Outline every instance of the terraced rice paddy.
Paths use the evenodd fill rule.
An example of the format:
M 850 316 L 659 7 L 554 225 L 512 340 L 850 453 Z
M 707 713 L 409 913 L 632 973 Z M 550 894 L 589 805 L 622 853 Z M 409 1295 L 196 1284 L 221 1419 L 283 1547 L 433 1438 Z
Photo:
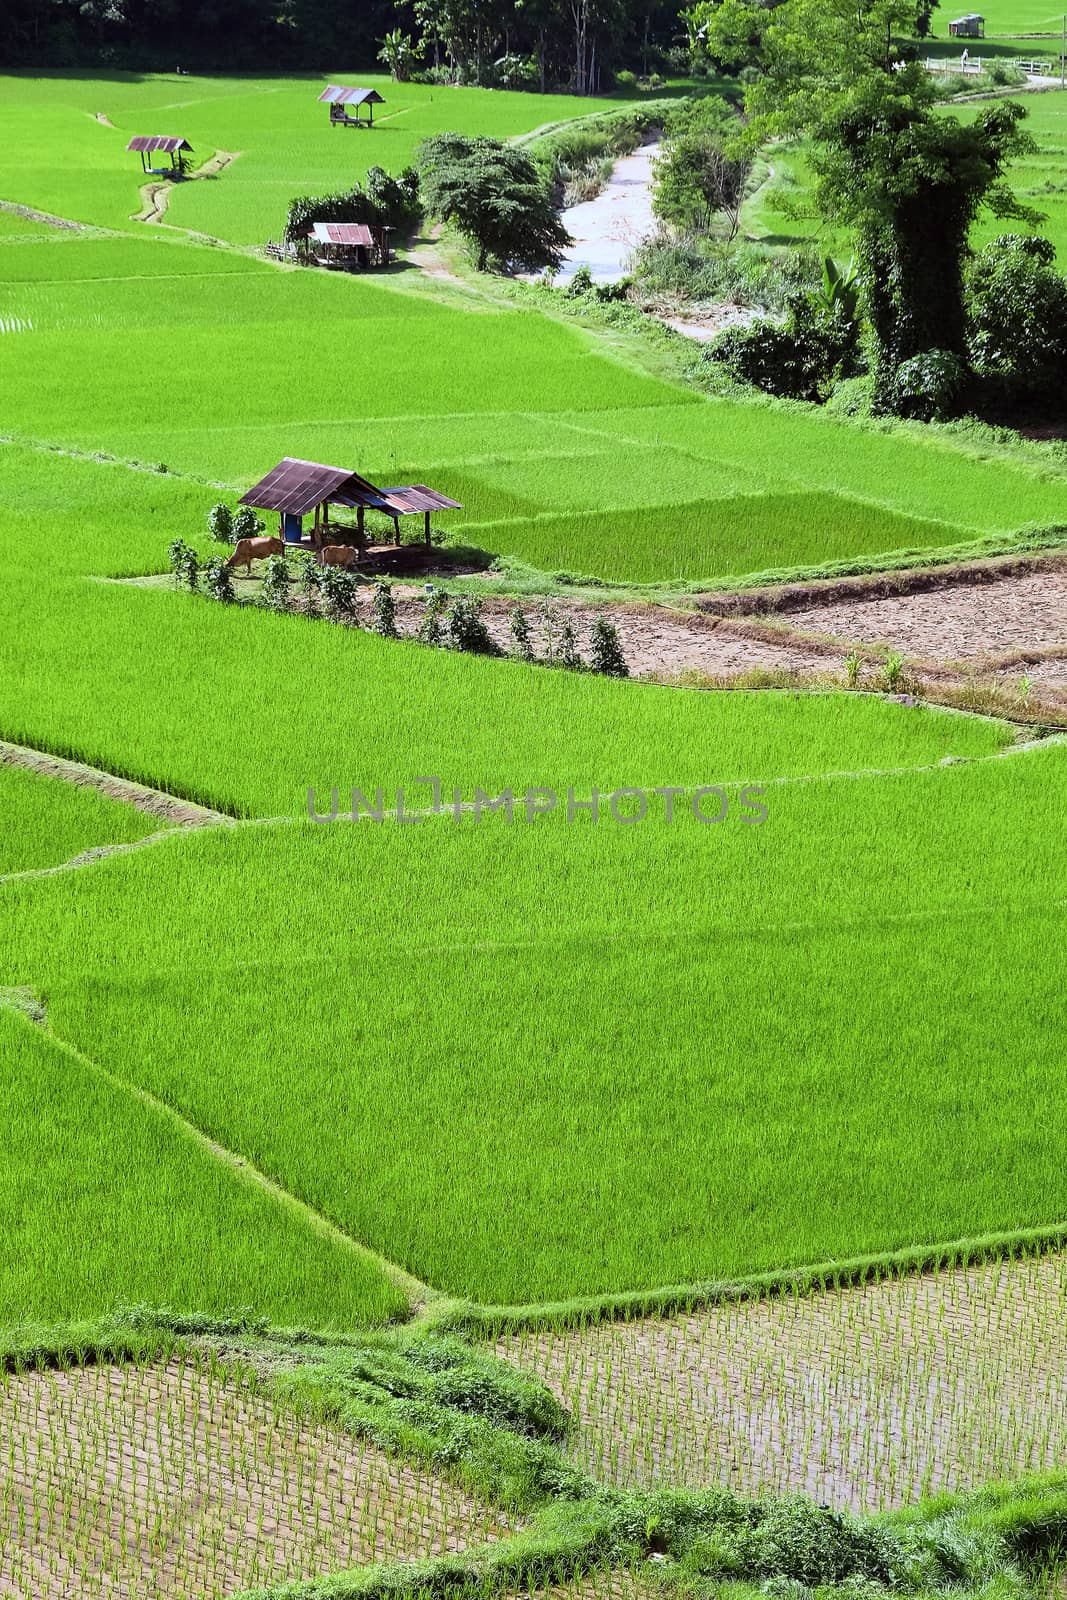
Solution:
M 718 1481 L 747 1496 L 800 1491 L 817 1501 L 858 1510 L 881 1510 L 945 1491 L 1057 1468 L 1067 1456 L 1064 1374 L 1067 1367 L 1067 1257 L 1049 1254 L 916 1277 L 904 1276 L 838 1291 L 749 1302 L 728 1301 L 692 1315 L 601 1324 L 581 1330 L 519 1333 L 498 1342 L 498 1352 L 545 1379 L 581 1424 L 571 1447 L 590 1472 L 620 1485 L 696 1487 Z
M 160 821 L 90 790 L 3 764 L 0 756 L 0 811 L 5 821 L 0 837 L 0 878 L 14 872 L 54 867 L 94 847 L 136 841 L 160 829 Z
M 277 267 L 250 249 L 281 229 L 287 199 L 360 175 L 307 80 L 101 79 L 4 80 L 2 200 L 75 219 L 67 229 L 0 209 L 0 304 L 5 436 L 0 442 L 0 736 L 214 810 L 143 845 L 160 821 L 117 801 L 0 768 L 0 1192 L 0 1326 L 95 1317 L 134 1303 L 334 1331 L 453 1311 L 619 1295 L 1057 1224 L 1066 1212 L 1060 1015 L 1065 982 L 1064 744 L 1025 748 L 1011 725 L 873 694 L 701 693 L 484 659 L 249 606 L 225 607 L 153 582 L 177 536 L 206 545 L 204 515 L 287 454 L 350 465 L 380 482 L 429 482 L 464 502 L 446 532 L 496 565 L 491 581 L 545 588 L 555 573 L 664 592 L 756 575 L 1057 541 L 1067 474 L 1055 452 L 911 427 L 859 427 L 795 406 L 703 399 L 659 345 L 582 326 L 516 286 L 460 287 L 406 264 L 371 281 Z M 544 1374 L 579 1415 L 578 1460 L 616 1485 L 728 1482 L 747 1493 L 797 1488 L 838 1505 L 899 1504 L 927 1490 L 1063 1463 L 1064 1264 L 1052 1256 L 841 1293 L 511 1339 L 504 1354 Z M 0 1591 L 24 1597 L 223 1594 L 256 1582 L 461 1547 L 508 1530 L 483 1504 L 317 1422 L 276 1413 L 252 1379 L 190 1364 L 11 1375 L 0 1390 Z M 511 135 L 586 109 L 574 101 L 388 85 L 385 119 L 355 150 L 397 169 L 426 133 L 448 126 Z M 234 153 L 221 176 L 176 189 L 162 227 L 134 224 L 139 172 L 122 150 L 130 133 L 178 117 L 199 158 Z M 520 1401 L 467 1371 L 437 1459 L 487 1474 L 488 1436 Z M 429 810 L 434 778 L 447 803 L 414 825 L 306 821 L 309 789 Z M 413 1371 L 440 1374 L 434 1349 L 383 1384 L 399 1448 L 413 1450 Z M 647 1572 L 573 1580 L 553 1600 L 640 1600 L 653 1585 Z M 518 1482 L 547 1439 L 534 1426 L 504 1452 Z M 610 794 L 658 789 L 638 823 L 614 820 Z M 476 791 L 516 796 L 515 816 L 471 814 Z M 698 822 L 692 791 L 717 785 L 728 816 Z M 37 873 L 102 846 L 136 844 L 62 873 Z M 525 793 L 550 788 L 558 804 L 530 821 Z M 741 802 L 749 784 L 767 810 L 757 827 Z M 1054 602 L 1040 623 L 1059 642 Z
M 261 1395 L 248 1374 L 220 1367 L 193 1353 L 160 1367 L 112 1366 L 6 1376 L 0 1385 L 0 1592 L 14 1600 L 59 1600 L 76 1593 L 80 1600 L 217 1600 L 240 1589 L 369 1563 L 429 1556 L 479 1543 L 508 1531 L 508 1522 L 458 1488 L 325 1424 L 304 1422 Z

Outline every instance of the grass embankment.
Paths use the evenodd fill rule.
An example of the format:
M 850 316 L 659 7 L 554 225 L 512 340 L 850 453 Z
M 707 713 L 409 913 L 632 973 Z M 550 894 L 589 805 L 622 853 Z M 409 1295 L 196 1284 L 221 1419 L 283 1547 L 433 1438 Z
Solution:
M 834 779 L 770 788 L 765 825 L 513 823 L 496 821 L 206 831 L 75 877 L 12 885 L 6 899 L 4 981 L 41 989 L 56 1033 L 171 1104 L 352 1233 L 438 1288 L 488 1302 L 522 1302 L 702 1280 L 1061 1220 L 1067 1207 L 1062 1178 L 1063 1109 L 1049 1024 L 1063 981 L 1062 747 L 1038 753 L 876 781 Z M 280 951 L 301 973 L 297 988 L 279 982 Z M 182 922 L 167 911 L 181 888 Z
M 0 762 L 0 878 L 11 873 L 56 866 L 91 848 L 116 843 L 131 843 L 157 831 L 166 824 L 121 802 L 53 778 L 37 775 Z

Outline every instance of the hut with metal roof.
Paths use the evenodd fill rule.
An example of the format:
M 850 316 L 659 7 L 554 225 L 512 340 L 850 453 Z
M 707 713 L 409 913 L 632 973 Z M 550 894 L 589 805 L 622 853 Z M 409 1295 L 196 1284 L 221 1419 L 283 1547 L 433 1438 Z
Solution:
M 277 511 L 281 537 L 289 544 L 304 544 L 303 518 L 315 513 L 309 547 L 316 549 L 329 542 L 345 543 L 345 534 L 354 531 L 357 545 L 362 549 L 366 543 L 365 516 L 367 509 L 382 513 L 392 519 L 398 545 L 400 516 L 423 514 L 425 543 L 431 543 L 431 511 L 462 508 L 460 503 L 421 484 L 381 490 L 353 470 L 286 457 L 242 497 L 240 502 L 258 510 Z M 357 510 L 356 530 L 330 524 L 330 505 Z
M 949 22 L 948 29 L 950 37 L 965 38 L 985 38 L 985 19 L 983 15 L 975 13 L 971 13 Z
M 192 146 L 186 139 L 174 136 L 134 136 L 127 145 L 127 151 L 140 153 L 142 168 L 146 175 L 157 176 L 183 176 L 186 164 L 185 157 L 186 152 L 192 152 Z M 158 153 L 169 156 L 169 167 L 156 167 L 148 159 Z
M 384 98 L 376 89 L 356 86 L 329 85 L 318 97 L 319 102 L 327 102 L 330 107 L 329 119 L 331 126 L 364 127 L 373 127 L 373 105 L 385 103 Z M 361 111 L 365 106 L 367 111 L 366 121 L 361 116 Z M 349 107 L 354 109 L 354 115 L 349 115 Z
M 388 237 L 392 230 L 386 227 L 361 223 L 314 221 L 307 242 L 313 241 L 314 258 L 321 266 L 346 270 L 356 270 L 367 267 L 387 264 L 390 257 Z

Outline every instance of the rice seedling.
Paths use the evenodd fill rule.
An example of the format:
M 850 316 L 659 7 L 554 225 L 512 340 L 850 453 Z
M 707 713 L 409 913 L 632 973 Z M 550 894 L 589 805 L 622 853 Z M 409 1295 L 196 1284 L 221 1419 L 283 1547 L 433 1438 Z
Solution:
M 0 1585 L 4 1595 L 52 1600 L 74 1593 L 89 1600 L 124 1594 L 150 1600 L 214 1600 L 235 1590 L 372 1562 L 435 1555 L 501 1536 L 509 1522 L 459 1487 L 322 1421 L 302 1420 L 262 1392 L 252 1371 L 231 1360 L 224 1366 L 196 1346 L 183 1349 L 167 1366 L 145 1367 L 129 1364 L 6 1375 L 0 1383 Z
M 306 1317 L 328 1327 L 380 1321 L 406 1315 L 407 1301 L 375 1265 L 261 1187 L 181 1129 L 174 1121 L 57 1047 L 43 1031 L 0 1004 L 0 1046 L 5 1068 L 0 1082 L 0 1209 L 8 1242 L 0 1275 L 0 1323 L 89 1316 L 138 1302 L 173 1303 L 217 1312 L 251 1303 L 283 1323 Z
M 1054 1221 L 1063 1214 L 1063 1111 L 1050 1016 L 1063 983 L 1062 747 L 877 780 L 839 778 L 768 788 L 769 821 L 758 829 L 649 819 L 638 827 L 495 820 L 202 830 L 73 876 L 10 885 L 0 905 L 1 982 L 43 990 L 53 1030 L 130 1083 L 148 1089 L 335 1222 L 435 1287 L 487 1302 L 520 1302 L 700 1280 Z
M 571 1331 L 523 1331 L 500 1340 L 496 1351 L 547 1381 L 580 1422 L 572 1447 L 582 1466 L 617 1485 L 692 1487 L 719 1482 L 752 1497 L 799 1491 L 820 1502 L 860 1510 L 883 1510 L 937 1494 L 1061 1467 L 1067 1453 L 1063 1376 L 1067 1358 L 1067 1257 L 1057 1254 L 998 1261 L 916 1277 L 908 1275 L 824 1293 L 718 1304 L 694 1315 L 601 1324 Z
M 0 834 L 0 875 L 58 865 L 93 847 L 116 843 L 130 843 L 157 831 L 165 824 L 125 803 L 68 782 L 0 763 L 0 816 L 4 821 Z

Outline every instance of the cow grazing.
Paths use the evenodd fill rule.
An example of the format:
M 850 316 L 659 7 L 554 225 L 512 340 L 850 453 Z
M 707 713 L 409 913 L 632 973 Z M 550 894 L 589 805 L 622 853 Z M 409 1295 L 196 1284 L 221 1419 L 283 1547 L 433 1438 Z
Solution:
M 357 547 L 349 545 L 328 545 L 322 547 L 319 552 L 319 564 L 325 566 L 351 567 L 359 561 L 359 552 Z
M 253 560 L 262 560 L 274 555 L 282 555 L 285 550 L 285 543 L 281 538 L 272 536 L 242 538 L 238 540 L 231 555 L 226 562 L 227 567 L 233 567 L 245 563 L 247 576 L 251 577 L 251 564 Z

